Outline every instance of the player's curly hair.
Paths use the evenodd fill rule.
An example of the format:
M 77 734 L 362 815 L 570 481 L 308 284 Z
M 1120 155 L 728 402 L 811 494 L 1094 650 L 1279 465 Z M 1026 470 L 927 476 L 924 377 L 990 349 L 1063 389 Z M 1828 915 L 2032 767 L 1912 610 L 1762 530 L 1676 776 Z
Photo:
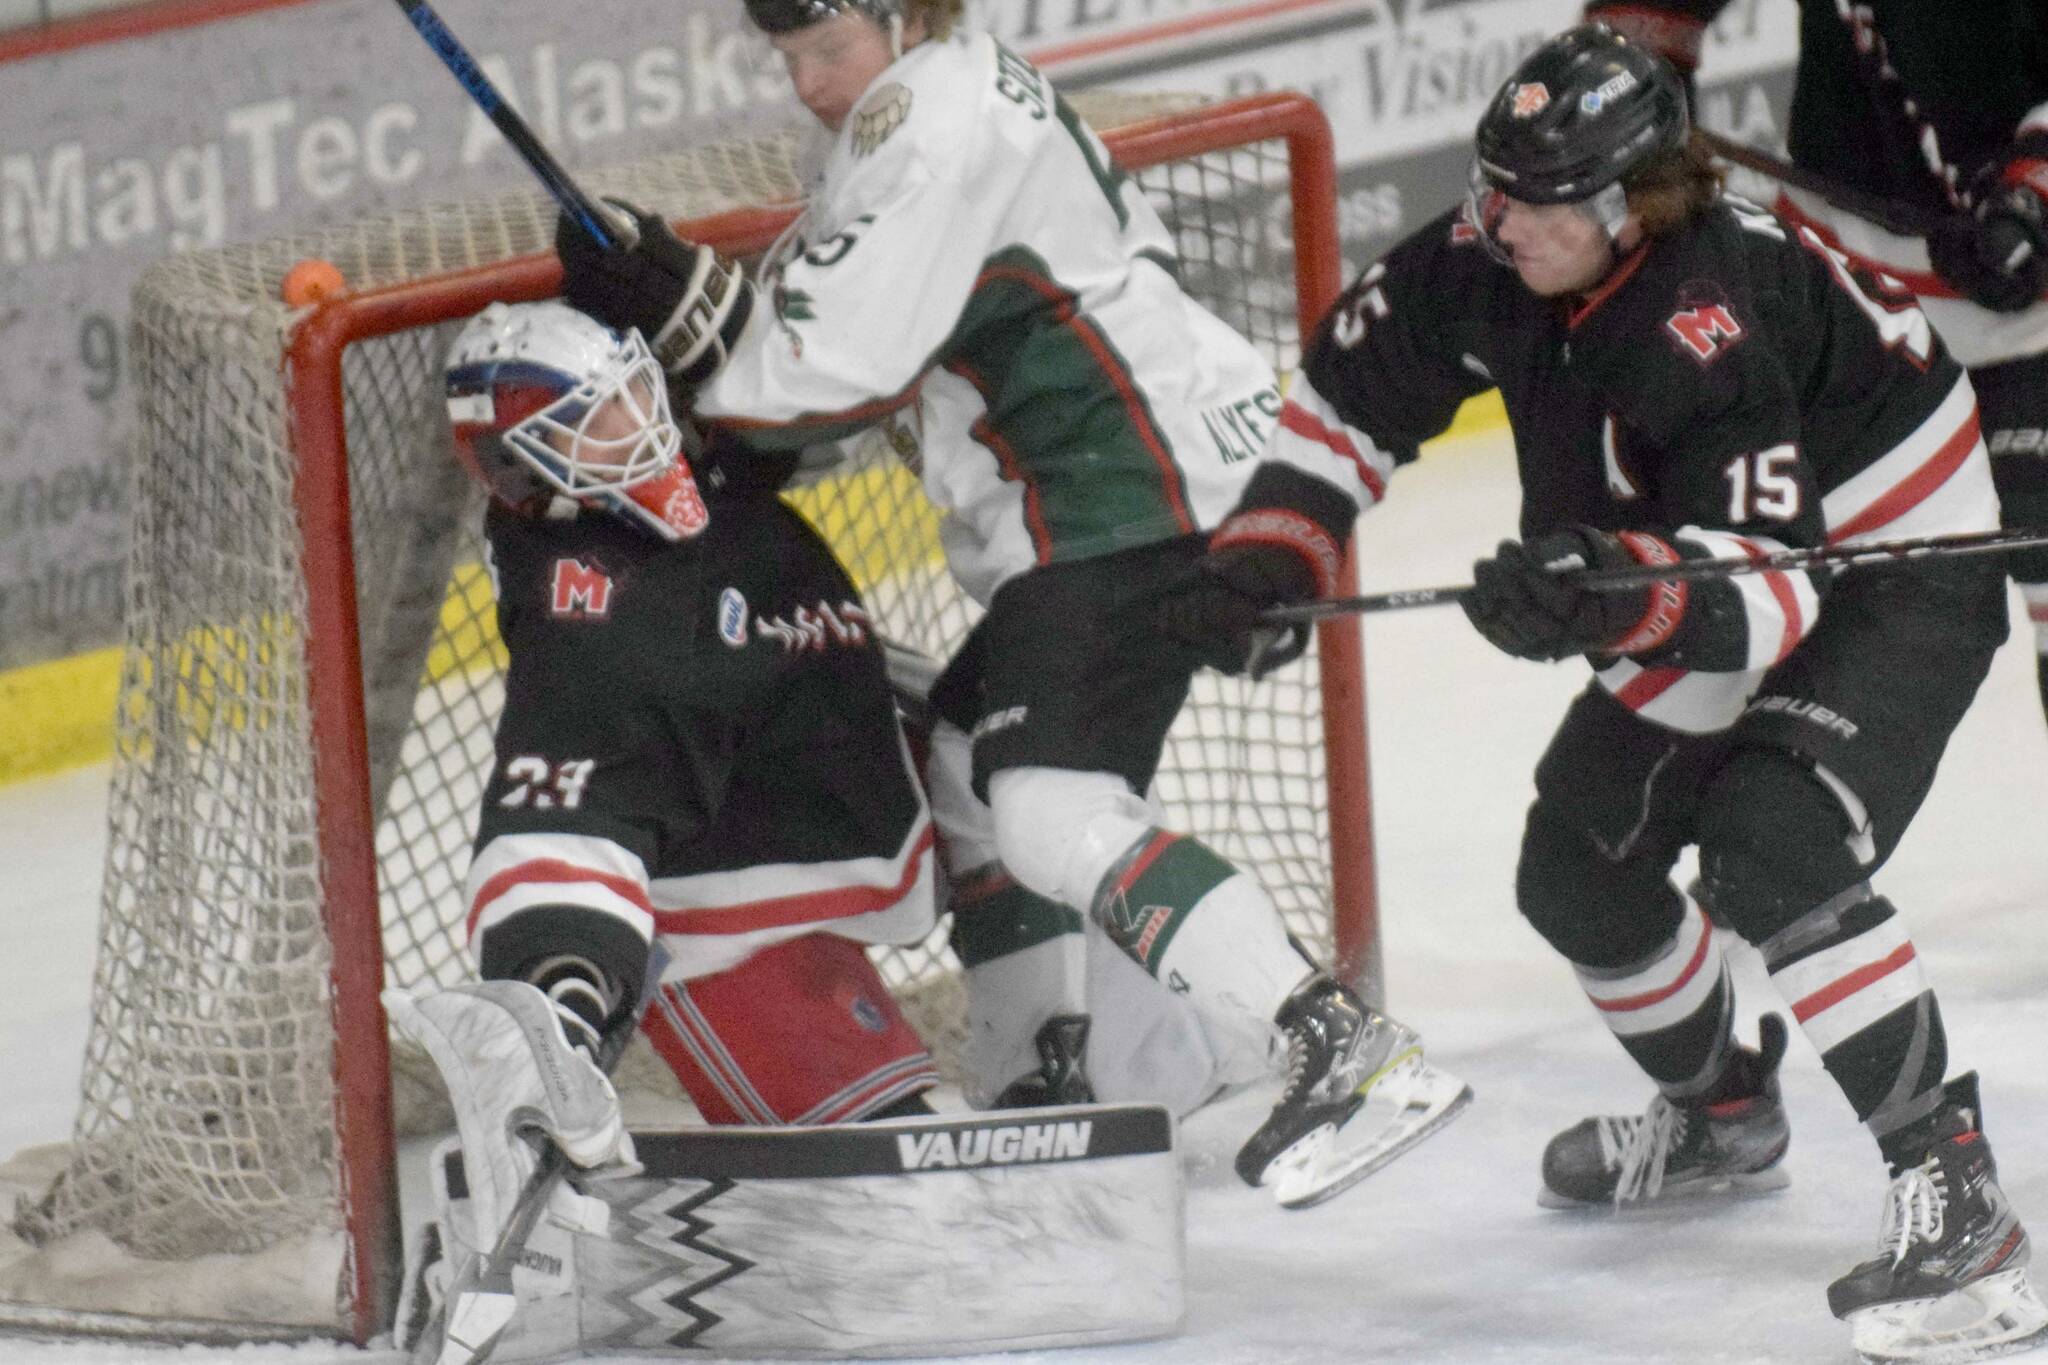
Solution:
M 949 37 L 955 24 L 964 16 L 964 0 L 903 0 L 903 10 L 906 21 L 912 18 L 922 19 L 928 39 L 941 41 Z
M 1626 179 L 1625 186 L 1629 208 L 1637 215 L 1646 236 L 1655 237 L 1671 234 L 1712 207 L 1719 195 L 1726 175 L 1700 132 L 1694 128 L 1681 147 L 1653 156 Z

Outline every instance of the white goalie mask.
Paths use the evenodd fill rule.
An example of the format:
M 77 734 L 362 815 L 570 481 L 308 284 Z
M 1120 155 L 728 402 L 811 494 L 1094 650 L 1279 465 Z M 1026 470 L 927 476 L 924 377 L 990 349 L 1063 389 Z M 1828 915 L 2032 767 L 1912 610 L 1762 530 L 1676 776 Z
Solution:
M 565 304 L 551 301 L 513 305 L 494 303 L 466 323 L 451 347 L 446 369 L 446 402 L 458 457 L 498 502 L 529 515 L 558 514 L 582 505 L 608 509 L 673 541 L 701 532 L 709 518 L 682 448 L 682 432 L 670 413 L 662 369 L 637 331 L 616 332 Z

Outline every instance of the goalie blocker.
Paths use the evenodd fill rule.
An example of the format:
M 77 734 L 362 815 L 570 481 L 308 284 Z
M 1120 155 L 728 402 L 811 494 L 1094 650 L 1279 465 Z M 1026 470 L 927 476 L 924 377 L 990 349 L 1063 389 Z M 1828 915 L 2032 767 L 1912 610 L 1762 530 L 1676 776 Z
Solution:
M 1086 1105 L 975 1116 L 929 1116 L 848 1126 L 635 1133 L 640 1174 L 559 1186 L 512 1276 L 520 1305 L 491 1359 L 521 1365 L 605 1355 L 834 1358 L 967 1353 L 1149 1339 L 1177 1333 L 1183 1317 L 1184 1198 L 1170 1115 L 1152 1105 Z M 462 1156 L 452 1141 L 437 1151 L 432 1171 L 439 1216 L 415 1249 L 398 1336 L 415 1361 L 431 1360 L 440 1343 L 424 1332 L 455 1265 L 473 1248 Z

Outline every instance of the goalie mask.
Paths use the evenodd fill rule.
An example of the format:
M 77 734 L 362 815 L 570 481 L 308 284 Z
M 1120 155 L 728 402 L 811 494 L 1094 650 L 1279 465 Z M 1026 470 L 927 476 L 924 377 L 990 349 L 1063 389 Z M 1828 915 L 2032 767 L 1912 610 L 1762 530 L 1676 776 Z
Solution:
M 1491 253 L 1504 262 L 1509 258 L 1494 236 L 1507 197 L 1531 205 L 1574 204 L 1605 229 L 1611 243 L 1628 215 L 1626 183 L 1646 162 L 1684 147 L 1691 127 L 1680 77 L 1662 58 L 1598 23 L 1566 30 L 1532 51 L 1492 99 L 1478 124 L 1466 215 Z
M 608 509 L 673 541 L 696 535 L 709 517 L 682 448 L 682 432 L 669 412 L 664 373 L 637 331 L 616 332 L 559 301 L 516 305 L 493 304 L 464 325 L 450 350 L 446 373 L 446 401 L 458 457 L 497 501 L 526 515 L 560 514 L 581 505 Z

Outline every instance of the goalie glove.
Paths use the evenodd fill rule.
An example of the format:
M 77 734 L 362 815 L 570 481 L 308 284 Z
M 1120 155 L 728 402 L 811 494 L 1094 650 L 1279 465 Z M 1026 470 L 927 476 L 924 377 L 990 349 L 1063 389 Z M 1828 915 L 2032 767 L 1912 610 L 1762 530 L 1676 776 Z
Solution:
M 2048 132 L 2027 132 L 1973 178 L 1969 210 L 1946 219 L 1928 237 L 1928 253 L 1936 272 L 1971 299 L 1996 313 L 2018 312 L 2038 302 L 2048 284 Z
M 1307 623 L 1272 628 L 1261 621 L 1265 609 L 1310 601 L 1334 591 L 1342 564 L 1343 544 L 1358 510 L 1347 496 L 1313 476 L 1286 465 L 1267 462 L 1249 480 L 1236 509 L 1213 534 L 1204 556 L 1163 590 L 1158 607 L 1161 632 L 1189 647 L 1202 663 L 1229 674 L 1249 672 L 1255 682 L 1301 656 L 1310 641 Z
M 1474 564 L 1474 585 L 1459 596 L 1460 605 L 1475 628 L 1494 646 L 1515 657 L 1548 662 L 1582 654 L 1636 654 L 1657 648 L 1670 639 L 1683 618 L 1688 594 L 1684 582 L 1655 583 L 1638 589 L 1603 591 L 1579 586 L 1566 575 L 1575 571 L 1611 569 L 1676 562 L 1678 553 L 1658 537 L 1629 531 L 1613 535 L 1585 526 L 1573 526 L 1539 536 L 1526 544 L 1502 541 L 1495 555 Z
M 634 1167 L 634 1151 L 612 1083 L 585 1052 L 570 1045 L 558 1007 L 536 987 L 523 981 L 487 980 L 416 998 L 403 990 L 387 990 L 382 998 L 394 1028 L 427 1051 L 446 1084 L 454 1108 L 474 1212 L 474 1234 L 479 1246 L 493 1245 L 539 1161 L 529 1137 L 536 1133 L 553 1142 L 572 1163 L 586 1169 Z
M 677 239 L 663 219 L 624 202 L 610 201 L 633 219 L 638 239 L 625 249 L 599 247 L 581 227 L 565 215 L 558 219 L 555 250 L 564 270 L 563 297 L 573 307 L 616 329 L 638 328 L 673 383 L 691 391 L 707 383 L 728 358 L 752 311 L 754 289 L 739 267 L 707 246 Z

